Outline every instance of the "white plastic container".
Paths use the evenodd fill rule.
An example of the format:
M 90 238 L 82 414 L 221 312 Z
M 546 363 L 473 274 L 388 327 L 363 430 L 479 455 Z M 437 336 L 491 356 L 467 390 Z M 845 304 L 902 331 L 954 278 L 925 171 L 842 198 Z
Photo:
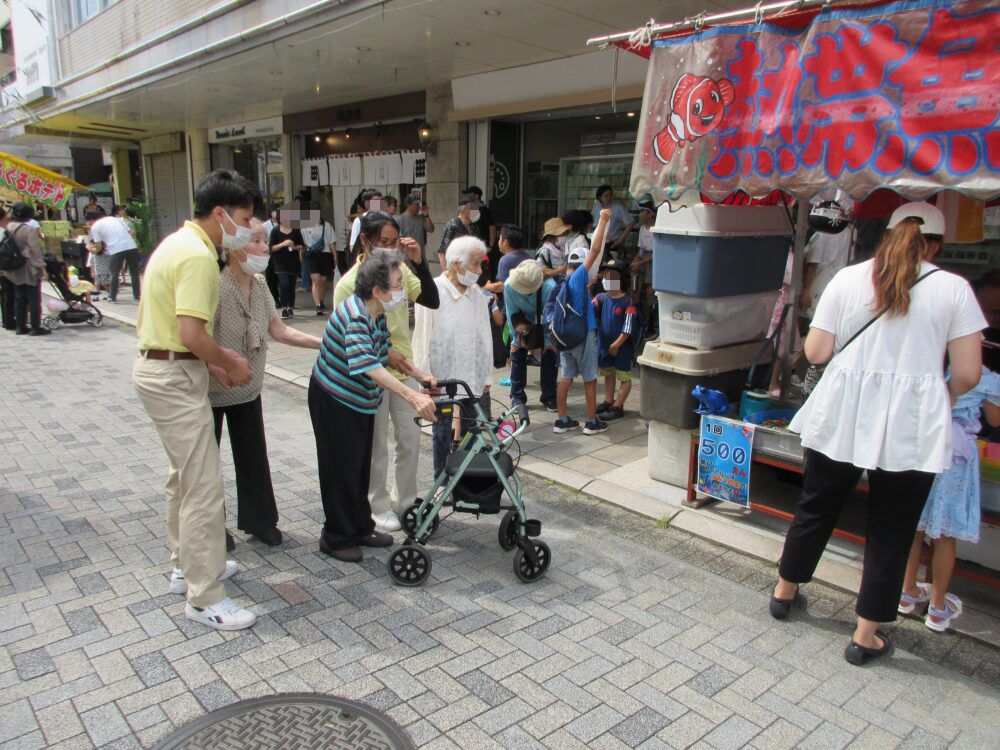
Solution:
M 766 334 L 780 290 L 724 297 L 703 298 L 657 291 L 659 309 L 660 341 L 705 350 L 760 339 Z
M 703 297 L 720 297 L 761 292 L 780 288 L 791 241 L 791 229 L 786 211 L 782 206 L 740 206 L 696 204 L 671 211 L 669 204 L 665 203 L 658 210 L 656 222 L 653 228 L 653 289 L 660 291 Z
M 647 342 L 638 360 L 640 364 L 686 375 L 710 375 L 749 368 L 760 353 L 766 340 L 762 339 L 709 350 L 699 350 L 664 342 Z M 770 362 L 770 353 L 766 352 L 758 364 L 762 367 L 767 367 Z

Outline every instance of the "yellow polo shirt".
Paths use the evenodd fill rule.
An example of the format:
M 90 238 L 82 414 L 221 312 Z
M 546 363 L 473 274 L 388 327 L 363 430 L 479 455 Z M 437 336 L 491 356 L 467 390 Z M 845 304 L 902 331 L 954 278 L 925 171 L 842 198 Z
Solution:
M 392 348 L 412 362 L 413 354 L 409 324 L 409 311 L 407 305 L 401 305 L 395 310 L 385 314 L 387 326 L 389 331 Z M 333 305 L 335 310 L 349 297 L 355 293 L 356 276 L 360 263 L 356 263 L 341 279 L 334 290 Z M 421 281 L 404 263 L 400 265 L 402 276 L 402 286 L 408 299 L 415 302 L 421 292 Z M 411 377 L 391 368 L 386 369 L 399 380 L 406 380 Z
M 137 330 L 140 350 L 157 349 L 184 352 L 190 351 L 181 343 L 177 316 L 184 315 L 206 320 L 206 329 L 211 335 L 218 301 L 219 285 L 218 253 L 208 235 L 195 223 L 188 221 L 181 228 L 163 240 L 150 257 L 144 273 L 142 293 L 138 311 Z

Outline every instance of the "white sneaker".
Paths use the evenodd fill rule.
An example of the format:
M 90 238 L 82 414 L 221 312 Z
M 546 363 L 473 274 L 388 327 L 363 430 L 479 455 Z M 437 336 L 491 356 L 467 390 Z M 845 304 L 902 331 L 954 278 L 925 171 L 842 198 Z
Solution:
M 228 631 L 244 629 L 254 625 L 257 616 L 251 611 L 241 607 L 231 598 L 227 597 L 219 602 L 204 608 L 197 608 L 188 603 L 185 614 L 187 618 L 215 629 Z
M 170 592 L 176 594 L 186 594 L 187 590 L 187 584 L 180 569 L 174 568 L 171 575 L 170 584 Z M 227 560 L 225 571 L 218 580 L 223 581 L 231 577 L 238 570 L 239 566 L 237 562 L 233 560 Z
M 389 510 L 381 514 L 373 514 L 372 517 L 376 524 L 376 529 L 385 533 L 389 533 L 401 530 L 401 524 L 399 518 L 393 511 Z

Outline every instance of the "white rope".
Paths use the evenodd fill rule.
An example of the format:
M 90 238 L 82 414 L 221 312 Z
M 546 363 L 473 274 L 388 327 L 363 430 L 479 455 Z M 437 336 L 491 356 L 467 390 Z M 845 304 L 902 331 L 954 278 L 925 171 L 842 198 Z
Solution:
M 652 41 L 653 29 L 655 26 L 655 20 L 651 18 L 645 26 L 639 28 L 632 32 L 628 39 L 628 44 L 630 48 L 637 49 L 650 46 Z

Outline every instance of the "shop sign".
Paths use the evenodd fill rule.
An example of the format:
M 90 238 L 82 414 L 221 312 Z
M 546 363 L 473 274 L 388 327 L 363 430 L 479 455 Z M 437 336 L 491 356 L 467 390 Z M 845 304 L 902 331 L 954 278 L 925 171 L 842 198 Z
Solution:
M 3 89 L 2 101 L 4 106 L 30 103 L 42 98 L 51 97 L 54 74 L 52 54 L 51 14 L 48 0 L 19 0 L 11 4 L 11 27 L 15 40 L 14 60 L 17 73 L 15 81 Z
M 218 143 L 230 141 L 235 141 L 279 135 L 282 133 L 283 118 L 279 116 L 250 122 L 226 124 L 214 127 L 208 129 L 208 139 L 210 143 Z
M 9 159 L 0 157 L 0 187 L 13 191 L 30 200 L 43 203 L 49 206 L 60 208 L 64 207 L 73 189 L 70 185 L 44 176 L 29 169 L 24 168 Z
M 684 36 L 653 41 L 631 183 L 634 196 L 648 191 L 671 200 L 692 187 L 717 200 L 739 189 L 758 198 L 779 186 L 798 197 L 811 197 L 834 182 L 859 200 L 878 187 L 889 187 L 915 199 L 949 186 L 960 187 L 965 194 L 982 199 L 1000 194 L 1000 72 L 995 47 L 1000 35 L 1000 0 L 909 0 L 876 7 L 825 9 L 803 28 L 789 28 L 780 22 L 720 27 Z
M 755 425 L 719 417 L 704 415 L 701 420 L 698 456 L 697 491 L 710 497 L 734 503 L 746 508 L 750 508 L 749 485 L 752 450 Z

